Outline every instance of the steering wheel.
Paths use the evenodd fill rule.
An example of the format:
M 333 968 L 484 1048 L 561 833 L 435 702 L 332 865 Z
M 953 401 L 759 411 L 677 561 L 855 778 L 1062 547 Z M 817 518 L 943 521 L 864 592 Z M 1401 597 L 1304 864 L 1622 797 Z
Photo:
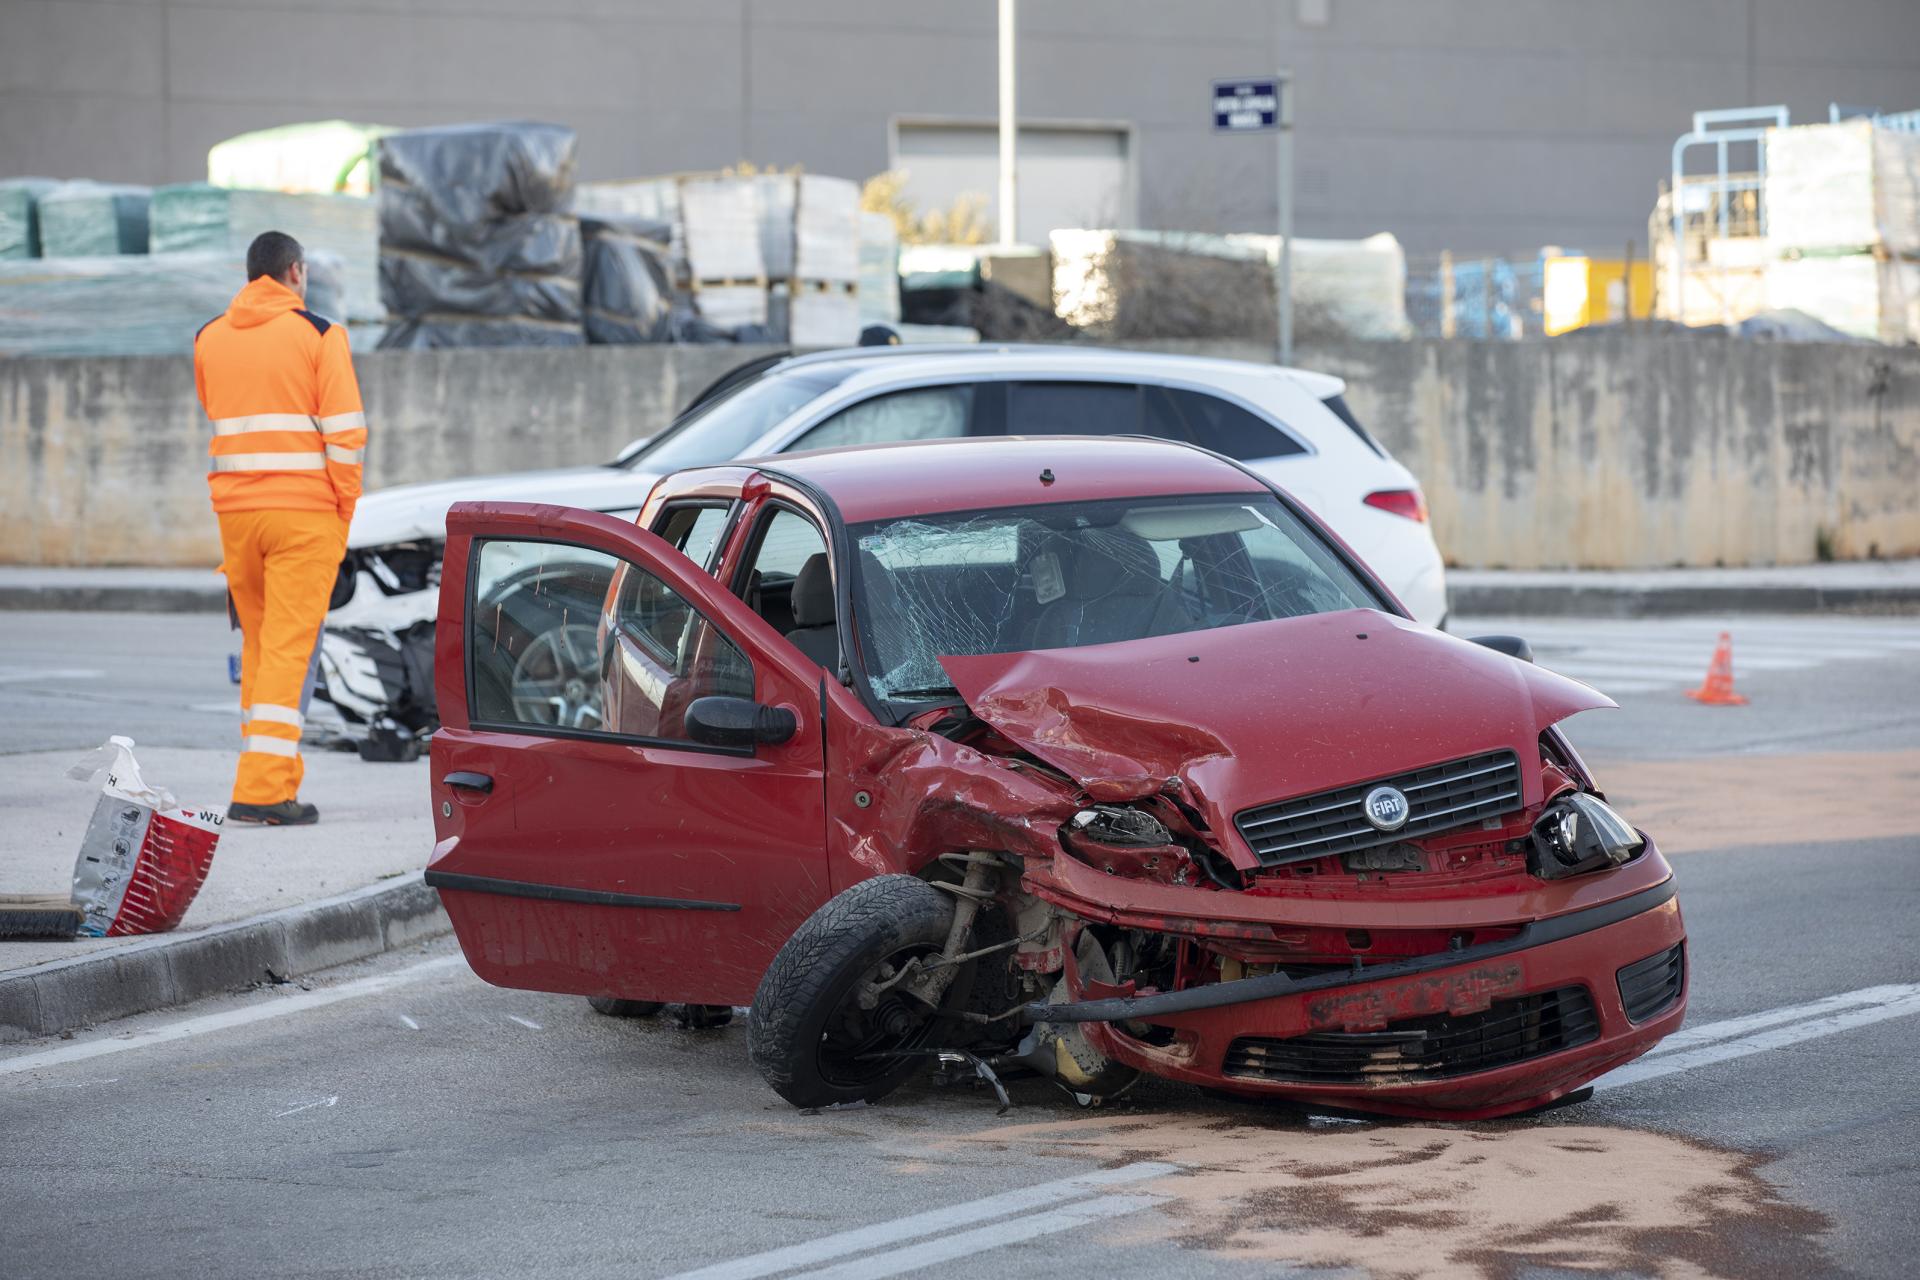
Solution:
M 511 678 L 511 692 L 517 719 L 527 723 L 539 723 L 577 729 L 603 728 L 602 685 L 596 626 L 569 623 L 543 632 L 517 658 Z

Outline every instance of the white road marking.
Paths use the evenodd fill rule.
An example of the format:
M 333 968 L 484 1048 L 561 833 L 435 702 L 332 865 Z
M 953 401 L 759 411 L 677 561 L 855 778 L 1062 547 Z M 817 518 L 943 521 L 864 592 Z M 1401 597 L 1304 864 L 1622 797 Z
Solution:
M 398 970 L 339 985 L 285 996 L 269 995 L 260 1003 L 98 1040 L 66 1044 L 59 1047 L 0 1060 L 0 1076 L 44 1069 L 278 1018 L 403 986 L 457 965 L 465 966 L 464 956 L 439 957 Z
M 878 1280 L 1000 1248 L 1107 1219 L 1151 1209 L 1167 1198 L 1155 1195 L 1113 1195 L 1011 1220 L 815 1271 L 801 1273 L 791 1280 Z
M 1762 1029 L 1860 1006 L 1878 1004 L 1920 994 L 1920 983 L 1876 986 L 1821 998 L 1798 1005 L 1785 1006 L 1711 1023 L 1687 1027 L 1661 1041 L 1648 1056 L 1695 1048 L 1703 1044 L 1740 1037 Z
M 523 1017 L 510 1014 L 506 1015 L 509 1020 L 529 1029 L 538 1031 L 542 1029 L 541 1025 Z
M 1613 1089 L 1712 1065 L 1895 1018 L 1920 1015 L 1920 991 L 1911 991 L 1867 1005 L 1808 1020 L 1793 1022 L 1744 1036 L 1674 1053 L 1644 1058 L 1617 1070 L 1595 1082 L 1595 1089 Z
M 1079 1199 L 1106 1188 L 1181 1173 L 1181 1166 L 1156 1162 L 1137 1162 L 1122 1167 L 1091 1172 L 912 1215 L 712 1265 L 681 1274 L 672 1280 L 751 1280 L 867 1252 L 981 1222 Z
M 419 1023 L 412 1018 L 406 1015 L 397 1015 L 401 1023 L 411 1030 L 417 1031 L 421 1029 Z
M 329 1108 L 335 1106 L 339 1100 L 338 1095 L 334 1095 L 298 1106 L 278 1114 L 275 1118 L 282 1118 L 301 1113 L 316 1108 L 324 1107 Z
M 18 667 L 0 667 L 0 684 L 24 683 L 51 680 L 97 679 L 105 675 L 104 671 L 95 669 L 41 669 Z

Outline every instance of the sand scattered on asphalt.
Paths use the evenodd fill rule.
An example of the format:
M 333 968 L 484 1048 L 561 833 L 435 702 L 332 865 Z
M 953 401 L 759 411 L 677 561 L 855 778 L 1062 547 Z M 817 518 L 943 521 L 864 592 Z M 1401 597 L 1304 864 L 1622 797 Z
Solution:
M 1422 1277 L 1499 1280 L 1529 1265 L 1671 1277 L 1813 1275 L 1830 1269 L 1815 1238 L 1827 1225 L 1821 1215 L 1785 1203 L 1757 1173 L 1758 1158 L 1652 1133 L 1592 1126 L 1511 1124 L 1456 1127 L 1422 1124 L 1312 1127 L 1294 1116 L 1272 1125 L 1234 1115 L 1153 1116 L 1120 1114 L 1010 1125 L 942 1142 L 948 1150 L 984 1144 L 1061 1155 L 1080 1155 L 1110 1167 L 1147 1159 L 1186 1165 L 1188 1173 L 1126 1189 L 1169 1196 L 1161 1210 L 1123 1223 L 1118 1230 L 1135 1241 L 1166 1240 L 1247 1261 L 1361 1269 L 1382 1280 Z
M 1606 760 L 1595 767 L 1609 797 L 1633 823 L 1651 834 L 1664 853 L 1681 853 L 1723 848 L 1812 843 L 1920 835 L 1920 809 L 1910 805 L 1861 804 L 1861 796 L 1920 795 L 1920 749 L 1710 757 L 1646 761 Z

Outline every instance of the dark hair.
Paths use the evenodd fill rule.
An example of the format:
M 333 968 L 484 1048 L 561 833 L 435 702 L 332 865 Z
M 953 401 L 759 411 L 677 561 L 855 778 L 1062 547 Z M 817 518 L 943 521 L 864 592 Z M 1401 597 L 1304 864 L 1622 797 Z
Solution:
M 267 231 L 256 237 L 249 246 L 246 265 L 249 282 L 264 276 L 270 276 L 283 281 L 293 266 L 304 261 L 304 250 L 298 241 L 283 232 Z

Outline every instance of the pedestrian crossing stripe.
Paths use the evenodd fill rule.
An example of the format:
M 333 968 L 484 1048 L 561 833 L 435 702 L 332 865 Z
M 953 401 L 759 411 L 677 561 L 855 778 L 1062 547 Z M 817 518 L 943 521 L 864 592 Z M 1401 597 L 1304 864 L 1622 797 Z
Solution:
M 1841 618 L 1819 623 L 1778 619 L 1503 619 L 1457 619 L 1448 629 L 1457 635 L 1516 634 L 1531 643 L 1538 665 L 1579 680 L 1613 696 L 1695 686 L 1703 679 L 1719 633 L 1732 632 L 1735 678 L 1814 669 L 1835 663 L 1908 658 L 1920 654 L 1920 622 L 1906 619 Z

